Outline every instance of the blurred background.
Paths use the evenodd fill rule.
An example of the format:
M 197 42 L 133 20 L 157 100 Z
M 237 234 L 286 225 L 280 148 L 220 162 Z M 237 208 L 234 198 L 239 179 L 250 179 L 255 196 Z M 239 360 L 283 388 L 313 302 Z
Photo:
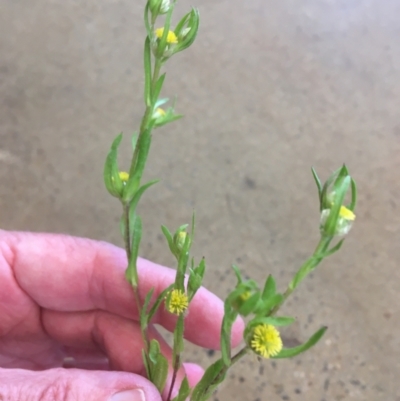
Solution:
M 313 165 L 323 179 L 345 161 L 360 189 L 356 223 L 340 253 L 325 261 L 318 270 L 295 294 L 283 312 L 298 317 L 298 321 L 283 333 L 286 344 L 295 345 L 305 340 L 323 324 L 330 328 L 318 346 L 293 360 L 259 362 L 251 357 L 233 369 L 229 379 L 215 395 L 214 400 L 268 401 L 277 400 L 310 401 L 354 400 L 399 401 L 400 346 L 400 268 L 400 115 L 400 2 L 393 0 L 229 0 L 181 0 L 176 10 L 179 17 L 193 5 L 200 9 L 201 25 L 198 39 L 189 50 L 179 54 L 169 61 L 164 96 L 178 96 L 177 108 L 186 118 L 156 131 L 146 176 L 162 180 L 147 192 L 140 207 L 145 226 L 141 255 L 164 265 L 173 263 L 159 229 L 163 223 L 172 230 L 189 221 L 194 208 L 198 216 L 194 255 L 205 256 L 209 266 L 205 285 L 222 297 L 236 282 L 229 266 L 234 262 L 252 278 L 262 281 L 270 272 L 276 276 L 282 289 L 319 240 L 319 218 L 317 192 L 309 169 Z M 142 16 L 145 1 L 111 0 L 0 0 L 0 220 L 2 229 L 59 232 L 109 241 L 121 246 L 118 228 L 120 205 L 106 193 L 102 180 L 103 163 L 112 140 L 121 130 L 126 134 L 120 163 L 127 168 L 130 149 L 129 135 L 138 127 L 144 107 L 143 100 L 142 46 L 144 35 Z M 207 365 L 215 356 L 212 351 L 190 348 L 189 359 Z

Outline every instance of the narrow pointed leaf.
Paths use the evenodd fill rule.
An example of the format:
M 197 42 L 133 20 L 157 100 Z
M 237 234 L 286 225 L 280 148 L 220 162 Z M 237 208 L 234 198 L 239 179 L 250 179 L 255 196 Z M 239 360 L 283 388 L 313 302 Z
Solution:
M 186 376 L 185 377 L 181 384 L 178 395 L 174 398 L 173 397 L 172 401 L 186 401 L 190 393 L 190 389 L 188 380 Z
M 166 76 L 166 73 L 163 73 L 158 79 L 155 85 L 153 95 L 153 103 L 155 103 L 155 108 L 159 107 L 159 104 L 157 104 L 157 100 L 159 96 Z M 167 100 L 168 102 L 168 99 Z
M 238 281 L 238 284 L 242 283 L 243 281 L 240 270 L 239 270 L 238 266 L 234 265 L 232 265 L 232 269 L 233 269 Z
M 128 267 L 126 271 L 126 277 L 133 287 L 137 288 L 138 282 L 137 265 L 137 261 L 142 233 L 142 226 L 140 217 L 134 214 L 133 218 L 130 218 L 130 226 L 131 224 L 130 231 L 132 232 L 131 241 L 132 239 L 131 253 L 131 257 L 129 261 Z
M 150 107 L 152 103 L 151 85 L 152 81 L 152 77 L 151 56 L 150 41 L 149 34 L 146 38 L 144 48 L 144 59 L 145 81 L 145 85 L 144 92 L 145 102 L 146 106 Z
M 276 284 L 275 280 L 272 275 L 269 275 L 265 283 L 262 294 L 261 296 L 262 300 L 266 300 L 272 296 L 275 295 L 276 291 Z
M 157 363 L 155 364 L 153 373 L 152 378 L 152 382 L 157 388 L 160 393 L 162 393 L 164 389 L 167 380 L 168 372 L 168 361 L 166 357 L 160 352 L 158 355 L 157 359 Z
M 118 155 L 118 148 L 121 142 L 122 138 L 122 132 L 114 140 L 111 146 L 111 148 L 107 156 L 104 168 L 103 176 L 105 185 L 110 194 L 116 197 L 120 197 L 123 188 L 123 184 L 119 176 L 119 171 L 117 159 Z
M 296 347 L 290 348 L 283 348 L 277 356 L 271 357 L 275 359 L 288 358 L 289 358 L 297 355 L 301 353 L 306 351 L 318 342 L 322 337 L 327 329 L 327 327 L 322 327 L 321 329 L 316 332 L 313 336 L 311 336 L 309 340 L 305 343 Z
M 144 301 L 143 305 L 140 311 L 140 322 L 142 331 L 144 331 L 147 327 L 149 321 L 147 313 L 147 310 L 153 294 L 154 290 L 154 288 L 152 288 L 147 294 Z
M 191 397 L 191 401 L 203 401 L 209 398 L 209 397 L 220 383 L 223 381 L 226 375 L 226 367 L 221 359 L 220 359 L 208 367 L 204 374 L 202 378 L 193 389 Z M 213 381 L 214 385 L 210 385 Z
M 312 169 L 312 174 L 316 184 L 318 191 L 318 195 L 320 202 L 320 207 L 322 210 L 321 206 L 321 202 L 322 188 L 323 190 L 322 184 L 314 168 L 312 166 L 311 171 Z
M 267 315 L 271 312 L 272 309 L 281 304 L 284 300 L 283 295 L 278 293 L 267 299 L 267 300 L 260 304 L 256 311 L 257 317 L 263 317 Z
M 155 302 L 149 311 L 147 319 L 148 319 L 148 322 L 150 322 L 152 318 L 157 311 L 163 301 L 169 292 L 173 289 L 174 285 L 175 284 L 172 284 L 169 286 L 160 293 Z

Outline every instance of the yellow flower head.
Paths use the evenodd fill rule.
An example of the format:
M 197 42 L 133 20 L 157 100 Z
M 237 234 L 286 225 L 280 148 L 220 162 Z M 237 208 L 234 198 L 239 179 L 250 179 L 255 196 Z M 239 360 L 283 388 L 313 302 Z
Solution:
M 120 172 L 119 173 L 119 177 L 123 183 L 126 183 L 129 179 L 129 173 L 122 171 Z
M 188 298 L 186 294 L 182 291 L 181 290 L 173 289 L 169 295 L 169 299 L 167 302 L 167 310 L 171 313 L 178 315 L 182 314 L 187 309 L 188 305 Z
M 253 351 L 259 355 L 265 358 L 269 358 L 276 355 L 281 351 L 283 346 L 279 331 L 275 327 L 271 325 L 264 324 L 260 324 L 254 328 L 250 345 Z
M 170 29 L 167 35 L 166 42 L 169 44 L 174 44 L 178 43 L 178 40 L 176 34 L 172 31 Z M 155 30 L 155 34 L 157 38 L 161 39 L 161 36 L 162 38 L 164 32 L 164 28 L 163 27 Z
M 354 221 L 356 216 L 355 215 L 351 210 L 342 205 L 340 209 L 339 216 L 346 220 L 353 221 Z

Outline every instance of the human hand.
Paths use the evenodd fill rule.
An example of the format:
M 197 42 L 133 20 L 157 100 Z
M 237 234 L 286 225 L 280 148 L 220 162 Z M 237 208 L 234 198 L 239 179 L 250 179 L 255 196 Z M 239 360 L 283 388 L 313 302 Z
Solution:
M 158 401 L 162 399 L 156 388 L 144 376 L 145 372 L 141 355 L 142 343 L 137 311 L 132 289 L 125 279 L 126 257 L 123 250 L 107 243 L 60 235 L 8 232 L 0 230 L 0 399 L 42 401 L 48 400 L 105 401 Z M 202 347 L 218 349 L 221 322 L 223 315 L 223 304 L 217 297 L 202 287 L 191 302 L 185 322 L 185 338 Z M 140 297 L 142 301 L 149 290 L 154 287 L 156 296 L 174 281 L 175 271 L 140 258 L 138 265 L 140 281 Z M 177 387 L 186 373 L 191 386 L 195 385 L 204 371 L 196 364 L 184 364 L 184 368 L 179 372 Z M 161 307 L 154 318 L 153 324 L 160 324 L 172 332 L 176 318 Z M 164 355 L 170 360 L 172 351 L 152 325 L 148 334 L 159 341 Z M 233 328 L 232 345 L 236 346 L 242 340 L 243 322 L 238 319 Z M 66 357 L 72 369 L 62 368 Z

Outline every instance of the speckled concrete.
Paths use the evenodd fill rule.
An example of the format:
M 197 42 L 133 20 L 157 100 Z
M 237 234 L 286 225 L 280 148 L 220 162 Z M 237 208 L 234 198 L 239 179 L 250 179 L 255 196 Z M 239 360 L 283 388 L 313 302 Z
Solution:
M 174 58 L 169 65 L 165 95 L 178 95 L 178 109 L 186 118 L 156 133 L 146 176 L 163 180 L 148 193 L 140 209 L 146 226 L 142 255 L 164 264 L 172 262 L 158 228 L 161 223 L 173 228 L 189 220 L 194 206 L 199 217 L 195 254 L 207 256 L 209 271 L 206 281 L 210 289 L 223 296 L 235 282 L 228 266 L 235 261 L 256 280 L 275 273 L 283 289 L 293 272 L 314 247 L 318 237 L 318 204 L 309 166 L 314 165 L 323 177 L 345 161 L 358 181 L 360 195 L 357 222 L 341 253 L 328 260 L 287 305 L 286 311 L 299 319 L 285 334 L 285 342 L 294 344 L 305 339 L 323 324 L 330 327 L 324 339 L 315 349 L 296 359 L 260 364 L 252 357 L 234 369 L 230 379 L 215 396 L 215 400 L 266 401 L 275 400 L 314 401 L 352 400 L 399 401 L 400 259 L 400 116 L 400 3 L 395 0 L 246 0 L 197 0 L 203 21 L 197 43 L 188 51 Z M 102 164 L 112 138 L 121 131 L 131 133 L 137 126 L 143 109 L 141 60 L 143 28 L 141 18 L 144 1 L 110 0 L 0 0 L 0 218 L 2 228 L 62 232 L 120 243 L 117 226 L 119 205 L 105 193 L 102 182 Z M 207 363 L 212 352 L 193 350 L 190 359 Z M 178 9 L 182 12 L 194 2 L 182 0 Z M 127 163 L 129 146 L 127 140 L 121 159 Z

